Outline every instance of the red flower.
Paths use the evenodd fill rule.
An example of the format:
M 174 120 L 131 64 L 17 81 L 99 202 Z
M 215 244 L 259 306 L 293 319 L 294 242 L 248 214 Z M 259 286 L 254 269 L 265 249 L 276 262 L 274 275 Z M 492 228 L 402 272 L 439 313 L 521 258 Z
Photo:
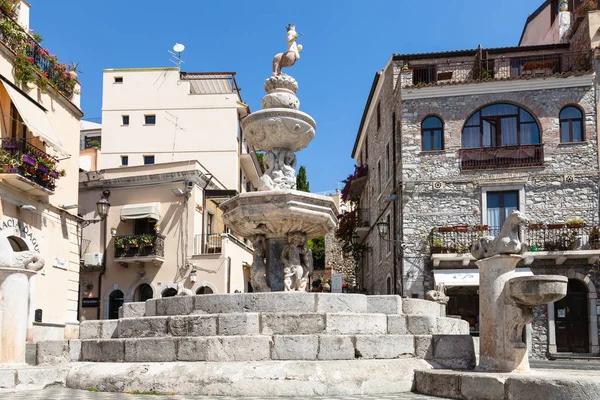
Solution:
M 34 59 L 32 57 L 28 57 L 28 62 L 29 60 L 32 64 L 34 61 Z

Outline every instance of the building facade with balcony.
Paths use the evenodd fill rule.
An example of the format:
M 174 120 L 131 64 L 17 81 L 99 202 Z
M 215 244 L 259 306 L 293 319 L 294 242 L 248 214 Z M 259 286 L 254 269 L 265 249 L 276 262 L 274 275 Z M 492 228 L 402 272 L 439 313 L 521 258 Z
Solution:
M 471 244 L 482 235 L 496 235 L 511 210 L 520 210 L 530 219 L 530 225 L 521 233 L 529 248 L 517 272 L 524 274 L 557 274 L 569 277 L 569 291 L 565 300 L 537 308 L 529 342 L 534 357 L 543 358 L 553 354 L 568 353 L 599 354 L 597 287 L 600 283 L 598 233 L 599 215 L 597 61 L 593 32 L 599 29 L 600 12 L 588 9 L 572 12 L 555 10 L 553 1 L 547 1 L 528 20 L 524 35 L 526 45 L 496 49 L 479 49 L 441 53 L 393 55 L 384 69 L 376 75 L 352 154 L 358 165 L 368 165 L 368 179 L 360 194 L 360 206 L 369 209 L 369 224 L 357 230 L 366 248 L 358 275 L 360 285 L 372 294 L 395 292 L 411 297 L 423 297 L 426 291 L 444 282 L 450 299 L 447 314 L 458 315 L 470 322 L 473 334 L 478 333 L 478 272 L 469 253 Z M 386 165 L 389 158 L 398 172 L 389 184 Z M 396 149 L 396 159 L 389 155 L 388 142 Z M 389 227 L 381 237 L 378 227 Z M 385 258 L 395 250 L 396 258 Z M 390 282 L 396 272 L 397 282 Z
M 221 182 L 197 161 L 180 161 L 171 163 L 112 168 L 100 171 L 82 172 L 80 179 L 80 205 L 86 220 L 97 219 L 96 202 L 105 197 L 111 205 L 106 218 L 85 228 L 82 246 L 81 303 L 81 319 L 116 319 L 122 302 L 143 301 L 152 298 L 173 296 L 184 291 L 190 294 L 228 293 L 247 291 L 250 278 L 248 267 L 252 262 L 252 250 L 244 240 L 231 235 L 223 224 L 218 204 L 236 191 L 227 190 Z
M 80 240 L 79 219 L 76 214 L 78 191 L 79 121 L 83 114 L 79 107 L 80 95 L 76 76 L 68 72 L 68 67 L 49 54 L 29 30 L 29 4 L 25 1 L 7 2 L 0 7 L 0 238 L 13 253 L 38 252 L 45 263 L 44 268 L 30 280 L 30 291 L 27 340 L 31 342 L 78 337 L 78 287 L 79 277 L 78 244 Z M 17 7 L 10 10 L 10 4 Z

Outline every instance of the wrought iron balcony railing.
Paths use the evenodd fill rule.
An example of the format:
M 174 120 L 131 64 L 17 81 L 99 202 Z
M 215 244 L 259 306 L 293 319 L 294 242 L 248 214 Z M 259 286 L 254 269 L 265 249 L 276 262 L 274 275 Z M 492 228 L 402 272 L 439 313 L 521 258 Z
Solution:
M 510 146 L 502 147 L 492 147 L 465 149 L 461 149 L 460 153 L 461 161 L 461 167 L 462 171 L 514 168 L 520 168 L 544 166 L 544 153 L 543 144 L 535 144 L 533 145 Z
M 28 180 L 46 189 L 53 191 L 55 190 L 55 182 L 59 177 L 64 175 L 64 170 L 58 170 L 56 167 L 58 161 L 54 158 L 25 140 L 8 138 L 0 138 L 0 173 L 8 174 L 6 173 L 18 174 L 24 177 Z
M 357 228 L 370 228 L 371 224 L 370 223 L 370 216 L 369 209 L 364 208 L 360 208 L 356 210 L 357 212 Z
M 227 234 L 201 234 L 195 235 L 194 242 L 194 254 L 198 255 L 203 254 L 220 254 L 222 251 L 222 244 L 223 236 L 227 236 Z
M 531 252 L 550 251 L 595 250 L 600 249 L 600 226 L 590 226 L 578 223 L 568 224 L 563 223 L 555 224 L 539 224 L 530 225 L 522 231 L 522 239 L 528 246 L 527 250 Z M 498 230 L 490 230 L 487 225 L 483 226 L 451 226 L 435 228 L 431 231 L 429 243 L 432 254 L 454 253 L 463 254 L 470 253 L 472 244 L 482 236 L 495 236 L 499 234 Z
M 143 235 L 120 235 L 114 237 L 115 258 L 148 257 L 164 257 L 164 236 L 161 236 L 153 234 L 145 234 Z
M 474 56 L 470 59 L 457 61 L 449 57 L 442 62 L 437 59 L 430 62 L 423 60 L 412 62 L 407 60 L 401 73 L 402 87 L 417 87 L 500 80 L 528 79 L 536 77 L 543 77 L 591 72 L 593 65 L 592 52 L 568 52 L 532 55 L 486 55 L 485 49 L 480 57 Z

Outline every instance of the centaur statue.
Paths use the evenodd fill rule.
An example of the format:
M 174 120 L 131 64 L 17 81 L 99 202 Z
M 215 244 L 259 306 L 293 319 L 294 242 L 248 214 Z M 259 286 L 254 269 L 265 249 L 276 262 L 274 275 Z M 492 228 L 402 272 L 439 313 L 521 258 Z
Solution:
M 521 226 L 527 226 L 530 222 L 524 215 L 517 210 L 510 213 L 502 227 L 499 235 L 495 238 L 491 236 L 486 236 L 479 239 L 474 243 L 471 249 L 472 255 L 477 259 L 487 258 L 500 254 L 523 254 L 528 248 L 527 244 L 520 241 L 519 232 Z
M 280 75 L 282 74 L 281 69 L 284 67 L 290 67 L 294 65 L 296 61 L 300 58 L 300 54 L 299 54 L 303 47 L 301 44 L 297 44 L 296 41 L 298 37 L 294 24 L 290 24 L 286 27 L 287 31 L 287 40 L 286 38 L 288 49 L 286 52 L 280 53 L 275 56 L 273 60 L 273 76 Z

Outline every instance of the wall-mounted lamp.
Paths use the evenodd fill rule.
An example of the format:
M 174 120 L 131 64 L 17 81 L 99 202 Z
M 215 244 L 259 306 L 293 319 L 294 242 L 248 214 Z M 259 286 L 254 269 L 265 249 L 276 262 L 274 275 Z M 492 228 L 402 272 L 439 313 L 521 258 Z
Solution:
M 35 206 L 31 205 L 22 205 L 18 207 L 20 208 L 18 209 L 23 210 L 30 211 L 32 212 L 37 210 Z
M 389 224 L 385 221 L 381 221 L 377 223 L 377 227 L 379 232 L 380 237 L 386 237 L 388 233 Z
M 71 209 L 75 209 L 79 207 L 79 205 L 75 203 L 65 203 L 60 205 L 61 208 L 67 210 Z
M 103 190 L 102 198 L 98 200 L 96 204 L 97 210 L 98 216 L 99 214 L 100 219 L 90 220 L 86 220 L 82 221 L 82 228 L 84 228 L 91 224 L 103 221 L 107 216 L 111 206 L 108 200 L 110 194 L 110 190 Z
M 197 281 L 197 274 L 196 276 L 197 271 L 194 267 L 191 272 L 189 278 L 191 283 L 196 283 Z

